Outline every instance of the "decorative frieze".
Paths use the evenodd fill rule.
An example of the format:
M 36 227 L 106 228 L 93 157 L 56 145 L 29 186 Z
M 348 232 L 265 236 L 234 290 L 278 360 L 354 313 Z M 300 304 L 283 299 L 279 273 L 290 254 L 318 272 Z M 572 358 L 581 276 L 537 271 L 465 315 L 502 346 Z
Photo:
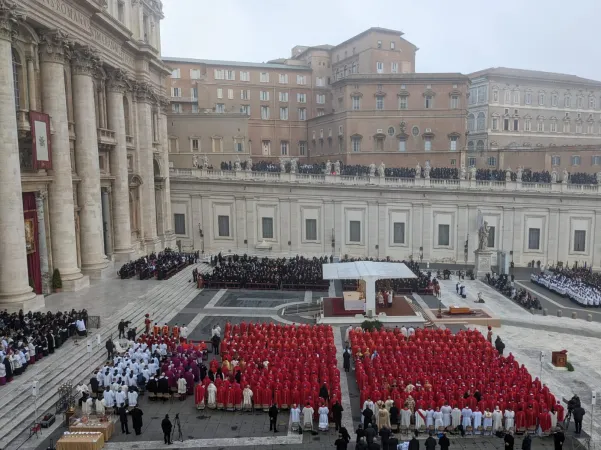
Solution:
M 158 103 L 158 97 L 155 92 L 154 87 L 150 83 L 144 82 L 136 82 L 134 85 L 134 91 L 136 99 L 140 102 L 143 102 L 153 104 L 153 105 Z
M 86 46 L 76 46 L 72 55 L 72 71 L 73 75 L 87 75 L 92 77 L 96 75 L 97 71 L 101 64 L 100 58 L 97 52 L 92 47 Z
M 49 31 L 39 32 L 40 42 L 40 58 L 42 62 L 53 62 L 63 64 L 67 63 L 71 58 L 73 51 L 74 44 L 69 35 L 61 30 L 53 30 Z
M 132 90 L 132 82 L 127 72 L 121 69 L 116 69 L 107 71 L 107 77 L 106 81 L 109 92 L 114 92 L 122 94 Z

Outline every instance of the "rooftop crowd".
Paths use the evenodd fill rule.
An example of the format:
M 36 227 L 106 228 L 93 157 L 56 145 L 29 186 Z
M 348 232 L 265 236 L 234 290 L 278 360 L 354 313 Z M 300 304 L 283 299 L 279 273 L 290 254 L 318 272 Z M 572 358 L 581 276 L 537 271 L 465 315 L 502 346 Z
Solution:
M 10 314 L 5 310 L 0 313 L 0 385 L 12 381 L 13 377 L 21 374 L 31 365 L 42 358 L 51 354 L 73 335 L 85 333 L 88 317 L 88 312 L 84 309 L 80 311 L 61 312 L 51 313 L 31 312 L 25 313 L 21 310 L 17 313 Z
M 126 263 L 119 269 L 118 274 L 121 279 L 131 278 L 137 276 L 142 280 L 153 278 L 160 280 L 166 279 L 178 272 L 188 265 L 197 262 L 199 258 L 199 252 L 189 253 L 183 253 L 168 248 L 157 254 L 154 252 L 137 260 Z
M 224 256 L 220 253 L 211 259 L 212 273 L 202 275 L 204 283 L 209 287 L 216 287 L 223 283 L 228 283 L 229 287 L 250 288 L 258 286 L 275 289 L 285 288 L 290 289 L 303 289 L 307 285 L 327 288 L 328 284 L 322 280 L 322 265 L 331 261 L 329 257 L 319 257 L 307 258 L 300 256 L 292 258 L 280 258 L 276 259 L 262 258 L 246 255 L 232 255 Z
M 542 273 L 536 273 L 531 275 L 531 281 L 570 299 L 581 306 L 592 306 L 599 307 L 601 304 L 601 274 L 594 272 L 588 267 L 575 267 L 571 268 L 553 268 Z

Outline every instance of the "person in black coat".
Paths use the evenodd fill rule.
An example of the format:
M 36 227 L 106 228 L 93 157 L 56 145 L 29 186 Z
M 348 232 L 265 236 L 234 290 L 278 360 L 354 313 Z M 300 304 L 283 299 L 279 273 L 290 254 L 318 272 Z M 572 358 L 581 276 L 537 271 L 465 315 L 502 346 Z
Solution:
M 345 439 L 347 443 L 350 442 L 351 438 L 351 437 L 348 431 L 345 427 L 341 427 L 340 430 L 340 434 L 342 435 L 343 439 Z
M 364 429 L 366 429 L 368 425 L 368 424 L 372 423 L 374 413 L 373 412 L 370 408 L 366 407 L 362 414 L 364 419 L 363 420 Z
M 321 387 L 319 391 L 319 397 L 324 399 L 327 404 L 329 400 L 329 395 L 326 382 L 324 382 Z
M 337 399 L 335 403 L 332 407 L 333 418 L 335 423 L 335 431 L 339 431 L 342 427 L 341 423 L 343 408 L 341 404 L 340 404 L 338 400 Z
M 513 450 L 514 448 L 514 438 L 511 432 L 507 433 L 506 432 L 504 439 L 505 446 L 505 450 Z
M 574 407 L 573 414 L 575 426 L 575 432 L 576 434 L 580 434 L 582 429 L 582 424 L 583 418 L 585 414 L 585 409 L 580 406 Z
M 390 409 L 389 414 L 390 412 L 390 422 L 392 426 L 396 425 L 396 432 L 399 432 L 399 409 L 393 404 Z
M 503 356 L 503 352 L 505 347 L 505 345 L 501 339 L 498 335 L 495 341 L 495 347 L 498 352 L 500 356 Z
M 347 450 L 348 442 L 343 438 L 342 434 L 339 434 L 339 436 L 337 440 L 336 440 L 334 444 L 336 448 L 336 450 Z
M 270 421 L 270 432 L 273 428 L 273 432 L 276 433 L 277 431 L 277 421 L 278 409 L 276 404 L 274 403 L 269 409 L 268 413 Z
M 90 384 L 92 393 L 97 394 L 99 389 L 99 382 L 97 378 L 98 371 L 95 371 L 93 376 L 90 379 Z
M 383 449 L 387 449 L 391 434 L 392 434 L 390 429 L 383 425 L 379 432 L 379 435 L 381 439 L 382 447 Z
M 359 428 L 355 431 L 356 437 L 356 442 L 360 442 L 362 438 L 366 437 L 365 436 L 365 431 L 362 425 L 360 423 L 358 427 Z
M 554 434 L 554 449 L 557 450 L 562 450 L 565 439 L 565 435 L 562 428 L 557 426 L 557 430 Z
M 419 442 L 417 439 L 417 430 L 416 430 L 415 434 L 409 443 L 408 450 L 419 450 Z
M 164 436 L 164 443 L 167 444 L 172 444 L 171 438 L 172 424 L 169 419 L 169 415 L 167 413 L 162 421 L 161 426 Z
M 129 434 L 130 434 L 128 427 L 128 423 L 127 410 L 124 404 L 121 404 L 118 409 L 118 412 L 121 425 L 122 433 Z
M 372 444 L 373 444 L 374 440 L 376 436 L 376 431 L 373 426 L 373 425 L 369 424 L 365 429 L 365 435 L 368 446 Z
M 132 424 L 136 435 L 140 435 L 143 424 L 142 418 L 143 414 L 142 410 L 138 408 L 136 404 L 130 412 L 130 414 L 132 418 Z
M 439 445 L 441 448 L 441 450 L 448 450 L 450 446 L 450 441 L 445 432 L 439 439 Z
M 526 435 L 523 440 L 522 443 L 521 449 L 524 450 L 531 450 L 532 440 L 529 434 L 526 433 Z
M 343 356 L 343 367 L 346 373 L 350 371 L 350 367 L 351 355 L 350 350 L 348 347 L 344 349 Z
M 105 347 L 106 348 L 108 353 L 107 358 L 107 360 L 112 360 L 114 356 L 114 344 L 111 339 L 110 337 L 109 337 L 106 342 Z
M 425 446 L 426 450 L 435 450 L 436 448 L 437 443 L 435 439 L 432 435 L 432 433 L 431 432 L 428 438 L 427 438 L 425 442 Z

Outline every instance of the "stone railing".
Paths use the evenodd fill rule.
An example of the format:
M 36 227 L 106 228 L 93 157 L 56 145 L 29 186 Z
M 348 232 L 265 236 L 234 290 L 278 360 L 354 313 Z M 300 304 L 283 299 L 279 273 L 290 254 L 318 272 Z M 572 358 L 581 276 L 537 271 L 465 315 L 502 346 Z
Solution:
M 115 132 L 111 130 L 102 128 L 98 128 L 97 132 L 98 138 L 98 142 L 100 149 L 104 150 L 108 150 L 116 146 L 116 139 Z
M 228 171 L 205 169 L 177 169 L 171 168 L 170 173 L 171 180 L 219 180 L 262 181 L 285 183 L 310 184 L 325 184 L 355 186 L 383 186 L 391 188 L 423 188 L 463 190 L 463 189 L 483 191 L 512 191 L 558 193 L 579 194 L 594 194 L 601 193 L 601 185 L 582 185 L 562 183 L 538 183 L 515 181 L 499 181 L 417 178 L 403 178 L 372 176 L 348 176 L 317 174 L 297 174 L 277 172 Z

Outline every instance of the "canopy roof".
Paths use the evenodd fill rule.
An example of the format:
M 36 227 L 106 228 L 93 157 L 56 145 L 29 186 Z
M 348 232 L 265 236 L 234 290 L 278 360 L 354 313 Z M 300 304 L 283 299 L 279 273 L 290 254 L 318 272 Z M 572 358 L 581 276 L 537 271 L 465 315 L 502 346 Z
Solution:
M 368 261 L 358 261 L 354 262 L 337 263 L 327 264 L 323 264 L 323 280 L 351 279 L 361 279 L 365 278 L 388 279 L 393 279 L 416 278 L 416 275 L 403 263 L 378 262 Z

